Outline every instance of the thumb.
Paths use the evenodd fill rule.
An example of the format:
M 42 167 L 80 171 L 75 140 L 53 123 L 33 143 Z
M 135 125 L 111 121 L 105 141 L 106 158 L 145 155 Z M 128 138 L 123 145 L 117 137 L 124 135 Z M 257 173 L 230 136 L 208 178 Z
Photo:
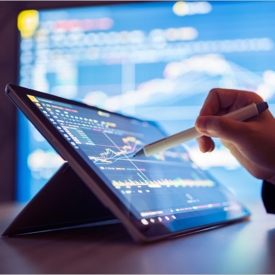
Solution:
M 244 123 L 220 116 L 202 116 L 197 119 L 197 120 L 195 124 L 197 131 L 206 136 L 215 137 L 221 138 L 222 139 L 234 141 L 235 140 L 239 140 L 244 136 L 244 132 L 246 132 Z

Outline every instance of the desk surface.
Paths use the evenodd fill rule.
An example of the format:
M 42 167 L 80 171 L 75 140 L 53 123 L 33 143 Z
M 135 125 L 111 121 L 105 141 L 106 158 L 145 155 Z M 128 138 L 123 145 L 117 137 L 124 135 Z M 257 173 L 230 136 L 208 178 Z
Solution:
M 250 220 L 207 231 L 147 245 L 139 245 L 134 243 L 120 224 L 99 227 L 85 228 L 43 233 L 9 238 L 0 237 L 0 273 L 115 273 L 126 274 L 137 273 L 260 273 L 275 273 L 275 216 L 266 214 L 261 201 L 259 200 L 245 203 L 252 213 Z M 1 234 L 22 207 L 14 204 L 1 204 L 0 209 L 0 228 Z

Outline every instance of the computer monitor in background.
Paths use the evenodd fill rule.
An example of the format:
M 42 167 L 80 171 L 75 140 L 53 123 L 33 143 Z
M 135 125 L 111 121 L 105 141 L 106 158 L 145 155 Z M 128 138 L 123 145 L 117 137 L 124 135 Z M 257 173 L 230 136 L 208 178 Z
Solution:
M 87 7 L 65 8 L 50 10 L 23 10 L 18 17 L 18 26 L 20 33 L 19 84 L 25 87 L 69 98 L 80 100 L 92 105 L 142 118 L 158 121 L 169 135 L 193 126 L 202 104 L 209 90 L 214 87 L 234 88 L 255 91 L 268 101 L 272 112 L 274 112 L 275 93 L 275 34 L 274 30 L 275 22 L 275 2 L 248 1 L 210 2 L 149 2 L 114 4 Z M 19 115 L 17 201 L 27 201 L 41 188 L 59 167 L 63 161 L 30 123 L 21 114 Z M 250 176 L 217 140 L 215 151 L 210 154 L 201 154 L 195 141 L 187 142 L 192 159 L 202 168 L 206 169 L 240 196 L 251 199 L 258 195 L 259 181 Z M 257 185 L 257 189 L 248 187 L 253 184 Z

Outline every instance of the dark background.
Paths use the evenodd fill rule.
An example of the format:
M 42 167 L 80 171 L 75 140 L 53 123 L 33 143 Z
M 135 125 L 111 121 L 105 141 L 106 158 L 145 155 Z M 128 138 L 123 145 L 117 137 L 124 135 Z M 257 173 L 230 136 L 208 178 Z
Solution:
M 17 16 L 20 11 L 26 9 L 45 9 L 50 8 L 83 6 L 96 5 L 102 5 L 110 3 L 118 3 L 120 2 L 106 1 L 24 1 L 0 1 L 0 202 L 15 200 L 16 185 L 15 187 L 16 177 L 16 116 L 16 109 L 14 106 L 5 95 L 4 91 L 7 83 L 13 83 L 17 84 L 17 78 L 18 42 L 19 34 L 17 28 Z

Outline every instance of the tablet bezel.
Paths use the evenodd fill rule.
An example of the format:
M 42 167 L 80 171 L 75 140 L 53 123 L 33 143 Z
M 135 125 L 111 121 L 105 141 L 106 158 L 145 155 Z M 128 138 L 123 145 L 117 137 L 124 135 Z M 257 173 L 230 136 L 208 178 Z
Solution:
M 13 102 L 25 115 L 28 119 L 39 131 L 52 146 L 77 174 L 102 203 L 106 207 L 122 222 L 134 240 L 138 242 L 147 242 L 154 241 L 172 236 L 193 232 L 203 229 L 244 219 L 249 216 L 249 212 L 244 207 L 242 216 L 230 218 L 227 220 L 216 220 L 212 216 L 212 222 L 206 223 L 203 215 L 201 221 L 197 216 L 195 225 L 189 228 L 176 231 L 169 228 L 164 223 L 154 224 L 145 227 L 126 206 L 120 201 L 118 197 L 105 183 L 109 181 L 96 165 L 92 165 L 93 168 L 78 154 L 65 138 L 43 114 L 28 97 L 27 95 L 31 95 L 68 104 L 73 104 L 77 106 L 97 110 L 106 111 L 83 103 L 32 90 L 9 83 L 6 87 L 6 94 Z M 107 111 L 112 114 L 131 119 L 138 119 L 127 116 Z

